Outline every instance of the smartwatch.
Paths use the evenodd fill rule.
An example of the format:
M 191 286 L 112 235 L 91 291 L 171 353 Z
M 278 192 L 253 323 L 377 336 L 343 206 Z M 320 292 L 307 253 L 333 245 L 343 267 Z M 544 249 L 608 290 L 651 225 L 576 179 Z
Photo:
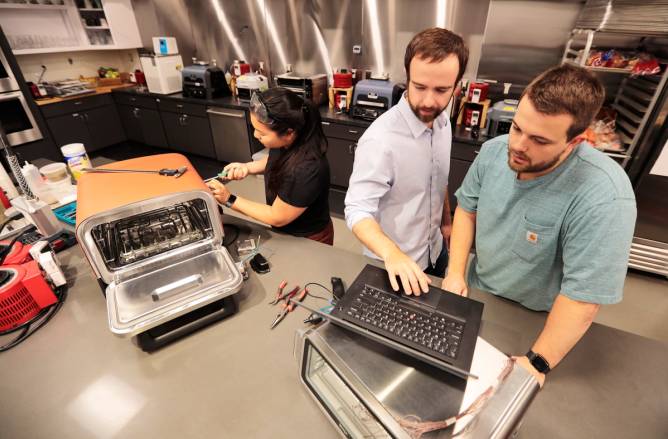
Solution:
M 235 202 L 237 198 L 234 194 L 230 194 L 230 195 L 227 201 L 223 203 L 226 207 L 231 208 Z
M 548 361 L 542 356 L 530 350 L 526 355 L 532 365 L 537 371 L 541 373 L 546 374 L 551 370 Z

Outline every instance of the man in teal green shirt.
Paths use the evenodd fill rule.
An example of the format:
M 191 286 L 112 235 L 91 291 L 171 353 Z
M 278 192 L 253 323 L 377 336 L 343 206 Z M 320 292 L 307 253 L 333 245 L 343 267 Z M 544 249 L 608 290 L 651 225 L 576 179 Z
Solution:
M 518 362 L 536 376 L 542 387 L 547 372 L 558 364 L 586 332 L 601 305 L 621 301 L 636 213 L 634 193 L 627 176 L 619 164 L 579 139 L 603 104 L 605 90 L 594 76 L 582 68 L 564 65 L 550 69 L 534 80 L 523 93 L 509 135 L 500 136 L 485 143 L 456 194 L 458 201 L 451 238 L 449 269 L 442 288 L 466 296 L 468 285 L 515 301 L 533 310 L 549 312 L 544 329 L 526 356 L 519 357 Z M 465 278 L 468 256 L 475 236 L 476 254 Z

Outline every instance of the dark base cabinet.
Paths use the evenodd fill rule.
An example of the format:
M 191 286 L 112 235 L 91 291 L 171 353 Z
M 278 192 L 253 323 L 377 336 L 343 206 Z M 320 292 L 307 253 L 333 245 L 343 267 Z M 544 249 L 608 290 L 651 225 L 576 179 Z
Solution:
M 110 105 L 89 110 L 85 112 L 85 119 L 91 138 L 91 148 L 86 147 L 88 151 L 93 151 L 122 142 L 126 139 L 115 105 Z
M 216 157 L 208 118 L 180 113 L 162 112 L 162 118 L 169 147 L 177 151 L 195 154 L 215 159 Z
M 73 113 L 46 119 L 50 131 L 53 136 L 58 147 L 71 143 L 83 143 L 86 149 L 89 150 L 91 143 L 91 137 L 85 121 L 85 117 L 83 113 Z
M 126 136 L 113 100 L 107 95 L 99 95 L 56 103 L 43 106 L 41 110 L 46 119 L 47 124 L 57 146 L 60 147 L 69 143 L 83 143 L 87 151 L 91 152 L 126 140 Z
M 152 146 L 163 148 L 167 148 L 168 145 L 160 114 L 157 110 L 123 105 L 118 105 L 119 114 L 128 139 L 134 141 Z
M 462 183 L 472 163 L 465 161 L 453 158 L 450 163 L 450 167 L 448 183 L 448 191 L 449 195 L 450 209 L 454 212 L 457 205 L 457 200 L 455 196 L 455 193 Z
M 452 145 L 448 187 L 450 206 L 453 213 L 457 205 L 457 201 L 454 193 L 459 189 L 472 163 L 479 152 L 481 146 L 477 144 L 458 142 L 453 141 Z
M 336 186 L 348 188 L 349 181 L 353 170 L 354 156 L 357 145 L 355 141 L 346 140 L 335 138 L 328 138 L 328 147 L 327 156 L 330 168 L 330 184 Z
M 330 168 L 330 184 L 334 186 L 347 189 L 353 168 L 355 151 L 357 147 L 357 142 L 364 132 L 366 128 L 326 121 L 322 122 L 323 129 L 328 141 L 328 148 L 327 155 Z

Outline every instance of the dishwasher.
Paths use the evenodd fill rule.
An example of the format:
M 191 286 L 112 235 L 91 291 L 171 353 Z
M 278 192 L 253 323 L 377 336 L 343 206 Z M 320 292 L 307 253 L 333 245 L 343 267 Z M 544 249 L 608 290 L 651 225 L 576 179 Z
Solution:
M 207 111 L 210 122 L 213 138 L 216 156 L 217 160 L 225 162 L 247 162 L 251 160 L 251 154 L 252 154 L 246 115 L 246 111 L 216 107 L 209 107 Z

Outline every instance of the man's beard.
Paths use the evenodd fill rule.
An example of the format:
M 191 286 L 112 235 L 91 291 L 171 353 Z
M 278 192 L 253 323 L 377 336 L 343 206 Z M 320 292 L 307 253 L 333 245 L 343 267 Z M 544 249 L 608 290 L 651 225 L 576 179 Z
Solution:
M 447 107 L 447 105 L 441 108 L 415 106 L 414 107 L 409 98 L 407 100 L 411 109 L 417 118 L 424 123 L 430 123 L 438 117 Z M 431 110 L 431 112 L 425 115 L 420 113 L 420 110 Z
M 518 165 L 513 163 L 510 148 L 508 148 L 508 164 L 511 169 L 516 172 L 535 173 L 542 172 L 551 168 L 558 163 L 561 157 L 561 154 L 547 161 L 542 162 L 534 164 L 531 162 L 529 158 L 523 155 L 520 155 L 520 158 L 527 160 L 527 163 L 523 165 Z

